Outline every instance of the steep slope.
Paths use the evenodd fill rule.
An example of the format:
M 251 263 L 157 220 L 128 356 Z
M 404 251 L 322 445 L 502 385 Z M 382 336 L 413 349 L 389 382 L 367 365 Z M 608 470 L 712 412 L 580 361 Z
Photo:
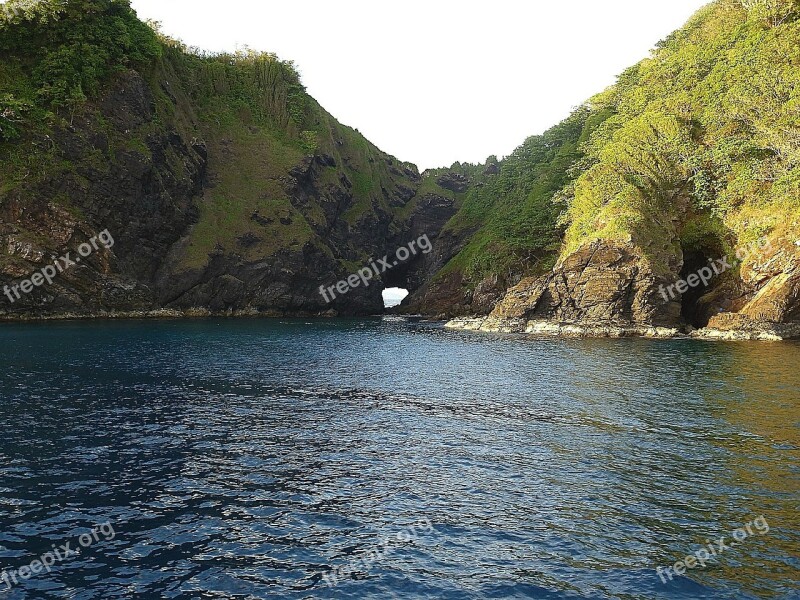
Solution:
M 472 313 L 488 313 L 508 288 L 526 276 L 539 275 L 552 269 L 558 255 L 563 228 L 558 219 L 566 206 L 553 196 L 570 180 L 570 171 L 583 156 L 582 146 L 594 130 L 611 115 L 610 111 L 581 107 L 566 120 L 543 134 L 529 138 L 502 162 L 491 156 L 483 166 L 455 165 L 450 170 L 459 169 L 464 195 L 458 211 L 442 230 L 436 246 L 438 261 L 430 271 L 429 282 L 407 301 L 405 311 L 438 315 L 460 315 Z
M 140 22 L 125 0 L 11 0 L 0 13 L 0 289 L 0 316 L 18 318 L 173 310 L 178 314 L 367 314 L 382 311 L 381 288 L 400 285 L 413 292 L 400 311 L 440 316 L 493 315 L 467 326 L 509 330 L 542 330 L 544 321 L 595 333 L 641 332 L 664 335 L 689 326 L 754 331 L 756 335 L 793 332 L 800 317 L 800 187 L 797 165 L 800 154 L 800 26 L 797 0 L 716 0 L 609 88 L 545 134 L 530 138 L 508 158 L 417 173 L 417 168 L 383 153 L 354 130 L 340 124 L 306 93 L 292 64 L 265 53 L 210 55 L 185 47 Z M 433 242 L 432 252 L 416 253 L 330 302 L 319 291 L 424 236 Z
M 13 317 L 141 311 L 168 308 L 180 311 L 359 314 L 382 311 L 381 282 L 358 288 L 328 304 L 318 287 L 332 284 L 424 233 L 432 239 L 457 209 L 457 199 L 409 166 L 378 150 L 357 132 L 340 124 L 307 95 L 292 64 L 264 54 L 205 55 L 158 34 L 138 20 L 124 0 L 11 1 L 0 19 L 0 269 L 0 285 L 11 291 L 0 297 L 0 313 Z M 20 283 L 67 254 L 78 258 L 81 246 L 106 229 L 115 244 L 97 249 L 57 274 L 53 282 L 20 294 Z M 391 275 L 396 278 L 409 275 L 424 255 L 417 253 Z
M 612 113 L 581 147 L 585 155 L 575 172 L 577 176 L 562 192 L 568 203 L 564 243 L 554 270 L 541 279 L 523 280 L 497 308 L 484 328 L 536 329 L 541 319 L 582 325 L 595 332 L 598 325 L 609 325 L 614 331 L 691 326 L 752 331 L 756 336 L 772 329 L 792 333 L 800 314 L 800 27 L 798 2 L 783 0 L 719 0 L 702 9 L 685 27 L 660 44 L 651 57 L 625 72 L 614 87 L 589 102 L 593 110 Z

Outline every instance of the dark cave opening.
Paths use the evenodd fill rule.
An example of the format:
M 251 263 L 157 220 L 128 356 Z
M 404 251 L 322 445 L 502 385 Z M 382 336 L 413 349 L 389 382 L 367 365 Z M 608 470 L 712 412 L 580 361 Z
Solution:
M 701 298 L 708 293 L 710 280 L 713 274 L 709 258 L 704 251 L 695 251 L 684 254 L 684 266 L 680 273 L 680 280 L 687 289 L 681 296 L 681 315 L 686 322 L 695 327 L 703 327 L 708 324 L 700 305 Z

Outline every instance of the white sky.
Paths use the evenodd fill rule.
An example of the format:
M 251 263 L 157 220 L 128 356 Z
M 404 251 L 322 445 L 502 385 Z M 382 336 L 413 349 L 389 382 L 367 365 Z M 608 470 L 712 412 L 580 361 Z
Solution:
M 296 61 L 309 93 L 340 121 L 358 129 L 383 150 L 423 168 L 450 166 L 454 161 L 481 162 L 490 155 L 506 156 L 529 136 L 542 132 L 568 115 L 571 109 L 612 83 L 621 71 L 646 56 L 655 43 L 685 23 L 707 0 L 670 0 L 662 3 L 643 0 L 492 0 L 479 2 L 472 0 L 289 0 L 273 1 L 235 0 L 131 0 L 140 17 L 161 21 L 166 34 L 207 50 L 233 50 L 242 44 Z
M 401 288 L 386 288 L 382 293 L 385 306 L 389 308 L 399 305 L 409 294 L 408 290 Z

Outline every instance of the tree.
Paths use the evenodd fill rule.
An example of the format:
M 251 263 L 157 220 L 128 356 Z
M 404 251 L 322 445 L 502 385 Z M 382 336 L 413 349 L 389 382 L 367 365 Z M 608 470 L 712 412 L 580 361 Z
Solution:
M 800 8 L 797 0 L 741 0 L 744 7 L 753 18 L 762 20 L 772 27 L 776 27 L 797 15 Z
M 12 94 L 6 94 L 0 97 L 0 140 L 4 141 L 8 141 L 19 137 L 19 126 L 24 120 L 23 114 L 30 109 L 30 105 L 23 101 L 16 99 Z

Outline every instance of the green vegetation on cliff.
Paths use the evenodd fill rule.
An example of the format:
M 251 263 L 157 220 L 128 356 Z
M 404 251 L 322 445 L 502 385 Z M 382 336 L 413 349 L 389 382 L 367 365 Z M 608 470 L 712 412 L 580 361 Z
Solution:
M 561 259 L 594 240 L 632 241 L 658 277 L 668 275 L 686 254 L 716 256 L 765 235 L 800 239 L 800 0 L 716 0 L 656 47 L 651 56 L 623 73 L 616 85 L 592 98 L 560 124 L 527 140 L 503 161 L 491 156 L 483 165 L 458 164 L 423 174 L 379 150 L 355 130 L 340 124 L 308 95 L 292 62 L 249 50 L 214 55 L 186 47 L 139 20 L 127 0 L 10 0 L 0 11 L 0 209 L 2 232 L 12 242 L 0 249 L 0 275 L 11 279 L 31 269 L 31 257 L 59 250 L 52 223 L 60 210 L 80 221 L 76 231 L 111 220 L 120 232 L 119 255 L 128 250 L 132 274 L 170 301 L 204 304 L 213 298 L 225 306 L 269 306 L 276 297 L 287 306 L 319 307 L 313 293 L 295 293 L 296 286 L 324 283 L 402 245 L 411 232 L 438 237 L 437 252 L 395 275 L 394 283 L 425 290 L 415 301 L 417 309 L 428 312 L 428 299 L 467 313 L 475 296 L 480 310 L 522 276 L 546 273 Z M 253 297 L 242 301 L 243 288 Z
M 151 139 L 174 132 L 206 150 L 211 161 L 210 183 L 198 201 L 198 219 L 177 257 L 183 268 L 202 268 L 219 251 L 233 253 L 245 260 L 260 260 L 283 249 L 299 249 L 309 242 L 344 263 L 368 258 L 375 251 L 356 242 L 331 249 L 324 233 L 342 225 L 354 233 L 374 226 L 377 214 L 390 215 L 402 208 L 396 199 L 414 195 L 407 190 L 417 170 L 384 154 L 356 131 L 339 123 L 308 95 L 293 64 L 272 54 L 245 50 L 234 53 L 212 54 L 188 47 L 162 34 L 156 25 L 141 22 L 126 0 L 10 0 L 0 18 L 0 205 L 5 194 L 42 181 L 58 179 L 63 171 L 85 171 L 87 156 L 62 159 L 49 142 L 55 133 L 81 121 L 91 132 L 106 135 L 112 148 L 99 154 L 93 166 L 106 171 L 120 150 L 137 152 L 145 161 L 151 160 Z M 117 80 L 134 71 L 145 80 L 154 118 L 121 133 L 102 118 L 104 99 Z M 309 156 L 323 157 L 327 166 L 314 176 L 311 202 L 293 203 L 286 184 Z M 76 210 L 69 197 L 53 198 L 70 210 Z M 335 204 L 338 212 L 325 211 L 325 204 Z
M 800 21 L 800 4 L 795 0 L 718 0 L 698 12 L 685 26 L 660 43 L 649 58 L 624 72 L 615 86 L 596 96 L 566 120 L 542 135 L 532 137 L 502 162 L 495 177 L 479 177 L 446 230 L 470 232 L 468 243 L 440 274 L 460 271 L 472 287 L 490 273 L 505 276 L 540 273 L 551 268 L 560 252 L 564 257 L 591 240 L 635 240 L 658 271 L 668 269 L 666 257 L 699 250 L 719 256 L 738 243 L 746 243 L 772 232 L 796 239 L 800 234 Z
M 568 187 L 569 209 L 565 254 L 594 239 L 630 239 L 639 244 L 657 271 L 666 269 L 666 256 L 699 250 L 716 256 L 736 245 L 770 234 L 796 238 L 800 232 L 800 20 L 800 4 L 786 0 L 719 0 L 702 9 L 687 25 L 662 42 L 650 57 L 625 72 L 614 87 L 592 99 L 591 106 L 614 113 L 588 140 L 579 177 Z
M 9 57 L 0 64 L 0 86 L 4 93 L 0 101 L 0 139 L 12 139 L 19 134 L 19 123 L 52 116 L 46 110 L 63 108 L 74 110 L 81 106 L 89 97 L 96 96 L 109 76 L 124 69 L 148 64 L 161 55 L 161 47 L 153 31 L 138 19 L 125 0 L 41 0 L 34 2 L 23 0 L 9 0 L 0 15 L 0 52 Z M 25 106 L 32 112 L 26 116 Z
M 488 275 L 497 274 L 511 280 L 514 275 L 541 273 L 551 268 L 560 247 L 562 230 L 558 222 L 563 207 L 553 197 L 569 180 L 570 170 L 582 156 L 581 145 L 611 112 L 603 110 L 595 111 L 583 106 L 563 122 L 541 135 L 531 137 L 498 165 L 494 158 L 478 169 L 484 173 L 469 191 L 459 211 L 447 226 L 448 231 L 474 231 L 465 247 L 444 269 L 443 275 L 453 271 L 461 271 L 468 282 L 475 284 Z M 496 174 L 486 171 L 497 164 Z

